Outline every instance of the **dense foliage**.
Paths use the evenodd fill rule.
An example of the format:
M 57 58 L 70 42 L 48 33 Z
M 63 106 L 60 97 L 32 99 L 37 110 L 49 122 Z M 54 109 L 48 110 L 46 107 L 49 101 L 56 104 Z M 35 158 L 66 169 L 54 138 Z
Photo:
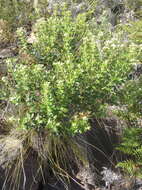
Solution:
M 54 14 L 46 20 L 44 19 L 39 20 L 35 26 L 35 40 L 33 44 L 28 45 L 23 29 L 18 30 L 21 46 L 21 54 L 17 64 L 14 64 L 14 59 L 10 63 L 10 74 L 11 82 L 7 81 L 9 88 L 9 100 L 14 104 L 18 106 L 20 110 L 18 117 L 20 118 L 15 118 L 18 122 L 17 126 L 24 128 L 34 128 L 38 129 L 43 128 L 47 128 L 51 131 L 57 134 L 67 133 L 72 135 L 79 132 L 84 132 L 89 128 L 88 119 L 94 117 L 100 117 L 104 116 L 107 104 L 118 104 L 118 95 L 119 87 L 127 80 L 131 67 L 135 53 L 135 49 L 132 50 L 131 44 L 127 43 L 121 44 L 121 34 L 109 35 L 108 39 L 104 39 L 103 44 L 98 44 L 97 38 L 90 29 L 89 24 L 87 24 L 85 14 L 79 15 L 74 21 L 68 11 L 63 11 L 62 15 L 59 18 L 58 12 Z M 102 45 L 101 52 L 98 45 Z M 99 31 L 97 35 L 103 35 Z
M 45 8 L 48 4 L 47 1 L 42 0 L 36 8 L 32 2 L 26 1 L 8 1 L 0 0 L 0 45 L 10 44 L 16 41 L 19 51 L 17 56 L 11 59 L 7 60 L 8 68 L 7 75 L 0 79 L 0 84 L 3 88 L 2 92 L 0 95 L 0 101 L 7 101 L 10 105 L 14 105 L 16 112 L 11 116 L 8 115 L 8 121 L 12 122 L 13 126 L 20 129 L 42 131 L 46 130 L 53 135 L 60 136 L 65 135 L 70 136 L 87 131 L 90 127 L 89 120 L 93 118 L 101 118 L 106 116 L 107 106 L 114 105 L 122 109 L 115 110 L 118 116 L 125 121 L 126 126 L 124 132 L 122 142 L 118 149 L 130 156 L 130 159 L 118 164 L 132 175 L 136 175 L 141 176 L 142 144 L 141 138 L 142 130 L 142 79 L 141 75 L 138 71 L 142 63 L 142 34 L 141 30 L 142 26 L 141 15 L 141 0 L 134 1 L 130 0 L 126 0 L 124 6 L 127 11 L 133 12 L 134 19 L 128 23 L 120 24 L 111 28 L 108 23 L 108 19 L 106 11 L 102 12 L 101 21 L 96 22 L 94 15 L 94 10 L 97 4 L 90 0 L 87 1 L 94 7 L 85 13 L 80 14 L 75 18 L 70 11 L 68 11 L 66 6 L 59 10 L 53 10 L 49 13 Z M 117 8 L 113 1 L 109 1 L 111 11 Z M 29 38 L 29 31 L 31 33 Z

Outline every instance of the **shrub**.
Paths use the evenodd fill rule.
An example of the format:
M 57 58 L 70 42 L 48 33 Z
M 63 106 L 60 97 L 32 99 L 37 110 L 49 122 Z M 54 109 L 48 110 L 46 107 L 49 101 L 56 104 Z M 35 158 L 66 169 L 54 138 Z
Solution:
M 85 14 L 79 15 L 74 21 L 71 16 L 71 13 L 67 11 L 63 11 L 59 17 L 57 12 L 47 19 L 48 20 L 42 19 L 35 25 L 36 30 L 35 34 L 36 40 L 32 45 L 28 45 L 25 34 L 23 30 L 19 30 L 18 33 L 21 45 L 20 55 L 24 55 L 25 59 L 21 57 L 19 63 L 14 66 L 11 65 L 9 72 L 10 73 L 11 83 L 9 80 L 9 100 L 19 108 L 18 121 L 16 117 L 18 123 L 17 126 L 28 129 L 34 128 L 37 129 L 46 128 L 50 131 L 56 134 L 64 134 L 72 135 L 86 131 L 89 127 L 88 119 L 95 117 L 104 117 L 106 104 L 118 104 L 118 94 L 119 88 L 127 79 L 127 75 L 130 71 L 133 57 L 135 51 L 131 51 L 129 43 L 121 45 L 120 35 L 115 35 L 108 39 L 104 39 L 102 46 L 102 50 L 99 49 L 97 38 L 90 29 L 89 24 L 86 23 L 86 18 Z M 99 33 L 98 33 L 98 35 L 104 35 Z

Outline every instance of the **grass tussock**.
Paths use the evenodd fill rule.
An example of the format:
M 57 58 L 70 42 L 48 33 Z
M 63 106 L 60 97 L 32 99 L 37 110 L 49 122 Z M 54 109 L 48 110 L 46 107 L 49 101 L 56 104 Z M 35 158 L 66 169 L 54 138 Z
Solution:
M 0 141 L 1 146 L 0 157 L 0 164 L 5 170 L 5 181 L 3 185 L 3 190 L 8 183 L 9 185 L 9 190 L 18 189 L 22 186 L 30 189 L 36 181 L 41 180 L 45 183 L 48 178 L 54 177 L 60 181 L 67 187 L 69 183 L 70 179 L 73 179 L 73 175 L 77 167 L 80 163 L 85 164 L 87 163 L 86 159 L 85 154 L 83 156 L 83 149 L 80 149 L 79 145 L 72 139 L 67 138 L 62 136 L 62 137 L 52 135 L 46 130 L 38 132 L 33 129 L 28 130 L 12 129 L 9 135 L 1 136 Z M 32 181 L 29 181 L 28 176 L 30 172 L 28 170 L 28 166 L 33 173 Z M 45 168 L 49 173 L 46 177 Z

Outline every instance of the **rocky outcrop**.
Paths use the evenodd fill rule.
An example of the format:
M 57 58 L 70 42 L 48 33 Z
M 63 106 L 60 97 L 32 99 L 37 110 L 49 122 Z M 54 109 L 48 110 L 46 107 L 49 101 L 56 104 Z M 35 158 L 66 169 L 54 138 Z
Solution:
M 40 163 L 37 158 L 36 152 L 29 148 L 29 150 L 23 150 L 23 145 L 22 140 L 20 140 L 15 137 L 10 136 L 2 137 L 1 135 L 0 140 L 0 168 L 1 184 L 1 189 L 6 190 L 38 190 L 39 184 L 42 178 L 41 172 Z M 22 155 L 25 153 L 22 151 L 27 151 L 26 155 Z

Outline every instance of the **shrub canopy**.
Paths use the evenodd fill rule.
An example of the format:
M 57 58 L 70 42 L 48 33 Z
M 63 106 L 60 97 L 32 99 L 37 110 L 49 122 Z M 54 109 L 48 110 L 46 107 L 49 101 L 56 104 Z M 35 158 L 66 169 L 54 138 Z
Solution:
M 28 43 L 24 29 L 19 29 L 18 32 L 20 48 L 19 59 L 9 61 L 9 73 L 11 81 L 7 78 L 8 90 L 8 99 L 20 109 L 15 120 L 18 126 L 28 129 L 33 128 L 37 129 L 46 128 L 50 131 L 57 134 L 66 134 L 73 135 L 77 133 L 81 133 L 89 129 L 88 119 L 95 117 L 102 117 L 105 113 L 105 109 L 108 104 L 113 104 L 117 105 L 119 102 L 119 89 L 126 80 L 128 80 L 128 74 L 133 63 L 133 58 L 135 54 L 135 49 L 131 50 L 131 44 L 127 42 L 122 43 L 121 32 L 113 35 L 109 32 L 106 36 L 106 31 L 92 30 L 86 20 L 86 14 L 80 14 L 76 19 L 72 19 L 70 11 L 63 10 L 59 15 L 58 11 L 47 19 L 41 19 L 35 24 L 34 31 L 35 39 L 32 44 L 28 44 Z

